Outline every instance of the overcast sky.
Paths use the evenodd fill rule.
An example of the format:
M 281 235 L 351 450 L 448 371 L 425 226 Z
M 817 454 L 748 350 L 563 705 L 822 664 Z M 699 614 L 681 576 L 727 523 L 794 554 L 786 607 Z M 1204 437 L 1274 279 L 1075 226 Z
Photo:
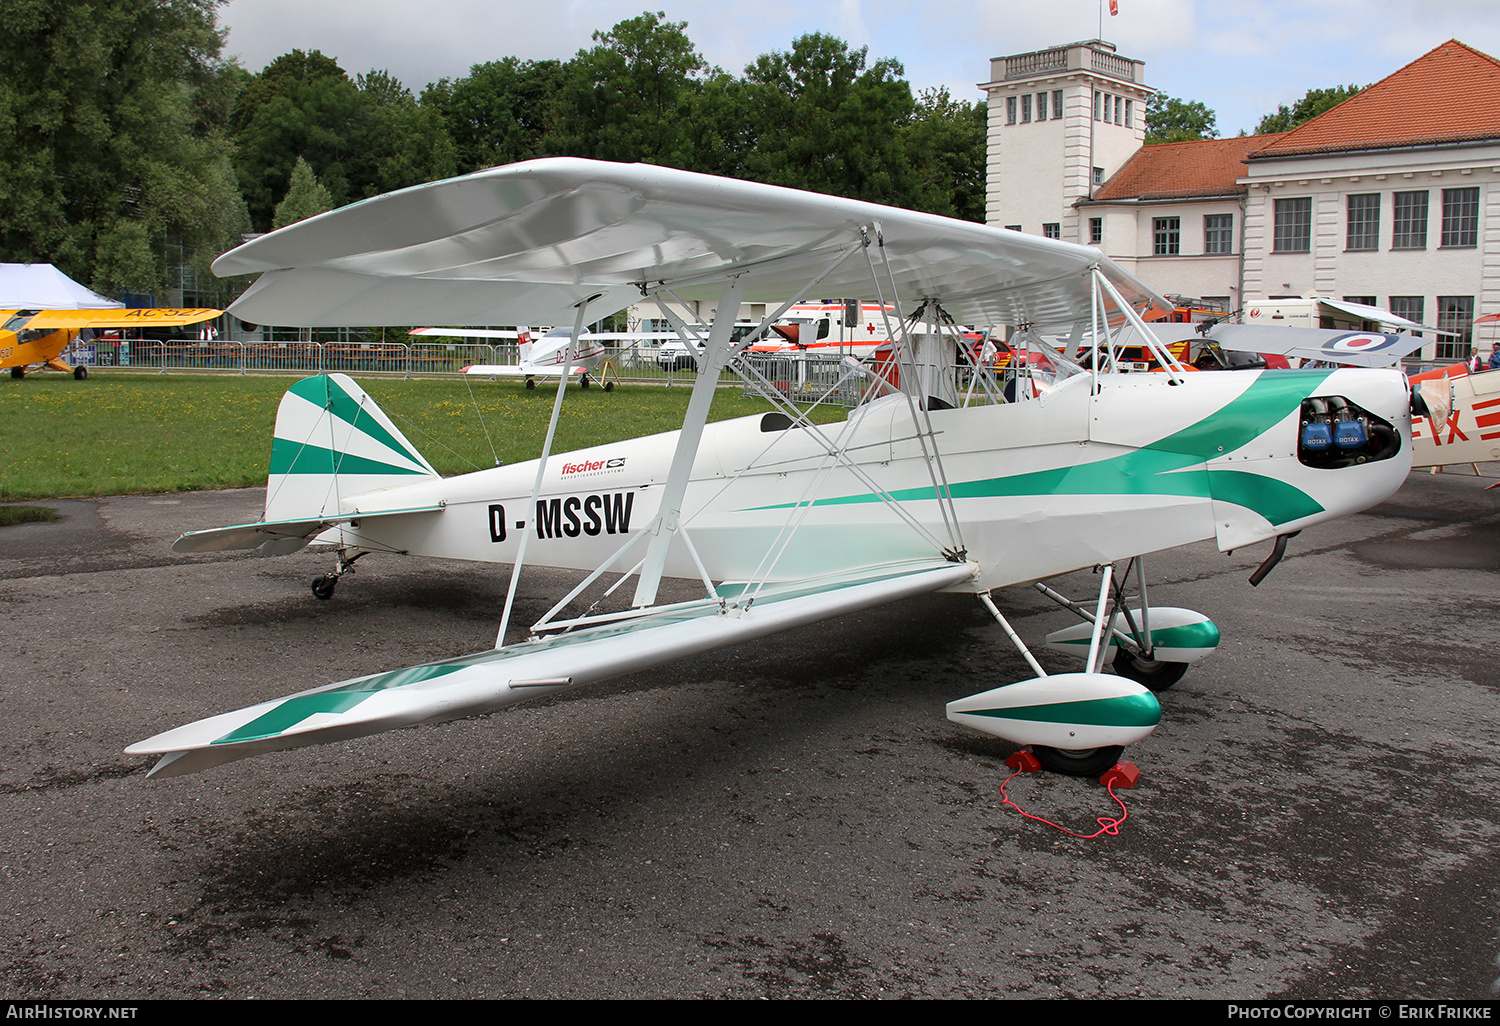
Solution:
M 513 55 L 524 59 L 565 58 L 592 44 L 591 34 L 647 10 L 664 10 L 669 21 L 687 21 L 687 33 L 709 62 L 737 75 L 760 53 L 787 49 L 797 36 L 818 30 L 869 48 L 870 57 L 899 59 L 914 90 L 943 84 L 957 98 L 979 101 L 991 58 L 1100 36 L 1102 0 L 952 0 L 926 4 L 905 0 L 666 0 L 648 5 L 636 0 L 434 0 L 233 0 L 220 9 L 220 23 L 230 29 L 227 50 L 253 72 L 292 49 L 319 49 L 352 75 L 384 68 L 417 93 L 432 80 L 463 77 L 474 64 Z M 1309 89 L 1376 81 L 1452 37 L 1491 55 L 1500 55 L 1500 0 L 1119 0 L 1120 14 L 1110 18 L 1103 0 L 1102 37 L 1115 43 L 1122 55 L 1146 61 L 1146 84 L 1177 98 L 1201 101 L 1217 112 L 1220 135 L 1251 131 L 1261 116 L 1298 99 Z

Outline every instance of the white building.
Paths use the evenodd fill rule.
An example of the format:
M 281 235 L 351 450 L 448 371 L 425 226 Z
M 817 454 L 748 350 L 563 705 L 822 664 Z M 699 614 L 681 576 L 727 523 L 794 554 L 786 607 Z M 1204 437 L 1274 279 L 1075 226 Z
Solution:
M 1237 311 L 1254 299 L 1320 295 L 1387 307 L 1412 320 L 1468 332 L 1475 317 L 1500 307 L 1500 61 L 1451 40 L 1312 121 L 1285 134 L 1141 147 L 1138 124 L 1136 149 L 1111 166 L 1124 124 L 1096 125 L 1093 163 L 1087 163 L 1074 124 L 1065 116 L 1055 139 L 1024 131 L 1041 127 L 1007 119 L 1012 96 L 1041 91 L 1027 65 L 1053 63 L 1058 52 L 1113 56 L 1113 47 L 1094 42 L 993 61 L 990 97 L 990 192 L 987 221 L 1045 235 L 1058 223 L 1060 238 L 1094 244 L 1161 292 L 1216 300 Z M 1111 83 L 1120 98 L 1150 95 L 1140 78 L 1079 72 L 1077 91 L 1101 92 Z M 1469 335 L 1427 345 L 1423 359 L 1446 359 L 1468 354 Z M 1081 168 L 1104 161 L 1104 184 L 1083 192 L 1076 185 Z M 1022 185 L 1021 178 L 1047 175 L 1051 182 Z

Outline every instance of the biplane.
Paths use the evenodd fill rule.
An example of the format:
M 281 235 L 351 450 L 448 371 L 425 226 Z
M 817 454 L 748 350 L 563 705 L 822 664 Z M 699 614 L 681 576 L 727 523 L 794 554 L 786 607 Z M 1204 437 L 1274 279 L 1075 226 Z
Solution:
M 1144 563 L 1149 553 L 1207 539 L 1226 550 L 1273 542 L 1259 580 L 1300 529 L 1364 509 L 1396 491 L 1410 468 L 1411 393 L 1399 372 L 1361 369 L 1191 374 L 1156 341 L 1138 311 L 1166 301 L 1093 249 L 941 217 L 659 167 L 556 158 L 511 165 L 369 199 L 268 234 L 218 258 L 216 273 L 261 275 L 231 310 L 248 321 L 297 325 L 573 322 L 573 331 L 645 297 L 702 353 L 681 429 L 555 456 L 550 450 L 566 389 L 561 379 L 542 453 L 533 461 L 443 479 L 355 381 L 339 374 L 302 379 L 286 393 L 276 417 L 264 514 L 258 522 L 184 534 L 177 552 L 249 549 L 277 556 L 317 542 L 332 547 L 336 567 L 314 585 L 326 591 L 358 558 L 399 552 L 510 565 L 509 589 L 494 648 L 298 692 L 167 731 L 126 749 L 159 757 L 153 776 L 185 774 L 257 754 L 474 715 L 913 595 L 941 591 L 974 594 L 1004 630 L 1036 676 L 951 702 L 948 718 L 1032 749 L 1051 770 L 1097 775 L 1162 718 L 1156 694 L 1217 646 L 1219 631 L 1203 613 L 1149 604 Z M 863 295 L 885 308 L 902 368 L 898 390 L 849 359 L 837 387 L 870 382 L 844 423 L 818 425 L 764 384 L 741 354 L 789 309 L 812 295 Z M 984 367 L 955 378 L 959 324 L 1009 325 L 1012 352 L 1046 351 L 1052 374 L 1042 387 L 1006 388 Z M 1084 661 L 1082 670 L 1048 674 L 991 597 L 1005 587 L 1035 587 L 1080 618 L 1047 644 Z M 1052 330 L 1097 348 L 1108 344 L 1110 322 L 1129 323 L 1162 362 L 1161 374 L 1116 374 L 1071 362 L 1040 335 Z M 578 569 L 582 580 L 515 642 L 508 629 L 518 580 L 529 564 Z M 708 424 L 709 404 L 726 365 L 778 406 L 764 415 Z M 1099 591 L 1080 602 L 1055 590 L 1049 578 L 1098 567 Z M 701 581 L 701 599 L 658 601 L 664 575 Z M 702 336 L 671 311 L 708 301 L 719 311 Z M 735 339 L 735 314 L 746 300 L 768 303 L 761 326 Z M 1005 373 L 1027 375 L 1033 363 L 1020 358 Z

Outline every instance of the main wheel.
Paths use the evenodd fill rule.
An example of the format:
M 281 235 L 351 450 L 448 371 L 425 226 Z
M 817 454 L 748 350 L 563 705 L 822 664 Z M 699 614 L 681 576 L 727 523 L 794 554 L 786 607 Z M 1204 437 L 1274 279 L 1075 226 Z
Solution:
M 580 388 L 584 390 L 588 389 L 590 386 L 590 381 L 586 373 L 580 376 Z
M 609 392 L 613 392 L 616 384 L 612 381 L 605 383 L 604 389 L 607 393 Z
M 20 366 L 11 368 L 11 375 L 13 379 L 22 379 L 25 375 L 25 368 Z
M 1038 745 L 1031 745 L 1032 752 L 1044 768 L 1053 772 L 1066 775 L 1098 778 L 1116 764 L 1123 751 L 1123 746 L 1106 746 L 1097 748 L 1072 750 Z
M 1183 677 L 1189 665 L 1185 662 L 1172 662 L 1147 659 L 1130 652 L 1122 647 L 1117 651 L 1112 664 L 1116 673 L 1140 684 L 1155 692 L 1168 689 Z
M 537 387 L 533 378 L 528 377 L 525 381 L 525 387 L 529 390 L 533 390 Z
M 88 374 L 87 368 L 83 366 L 76 366 L 73 370 L 73 375 L 76 380 L 84 380 L 87 378 Z
M 311 583 L 311 591 L 315 598 L 325 601 L 333 597 L 338 578 L 330 575 L 325 575 L 314 579 Z

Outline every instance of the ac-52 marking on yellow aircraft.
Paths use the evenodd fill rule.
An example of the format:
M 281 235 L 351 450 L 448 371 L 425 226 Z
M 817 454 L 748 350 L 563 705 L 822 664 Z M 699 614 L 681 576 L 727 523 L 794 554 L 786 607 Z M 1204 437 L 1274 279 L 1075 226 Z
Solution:
M 134 329 L 185 326 L 210 320 L 221 315 L 223 311 L 209 308 L 143 308 L 139 309 L 18 310 L 0 310 L 0 371 L 9 367 L 12 378 L 23 378 L 28 367 L 39 365 L 55 370 L 72 373 L 79 380 L 87 378 L 87 369 L 84 365 L 72 366 L 62 356 L 84 330 Z

